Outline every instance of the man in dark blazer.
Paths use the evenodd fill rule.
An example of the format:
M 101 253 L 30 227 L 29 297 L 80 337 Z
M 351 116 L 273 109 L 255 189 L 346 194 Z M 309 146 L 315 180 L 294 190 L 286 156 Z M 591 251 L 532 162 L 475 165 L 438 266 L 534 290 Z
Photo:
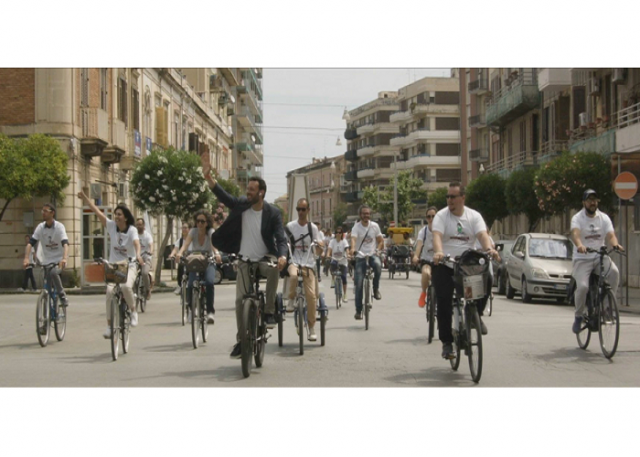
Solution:
M 267 279 L 266 295 L 265 320 L 268 328 L 273 328 L 276 324 L 274 313 L 280 271 L 286 266 L 287 242 L 279 209 L 264 201 L 266 190 L 266 182 L 258 178 L 251 178 L 248 183 L 246 197 L 234 197 L 226 192 L 211 175 L 211 165 L 203 159 L 203 173 L 212 191 L 220 201 L 231 210 L 225 222 L 213 233 L 211 240 L 214 247 L 224 252 L 238 254 L 253 261 L 260 261 L 267 255 L 278 259 L 277 269 L 269 267 L 265 262 L 260 262 L 259 267 L 260 274 Z M 248 264 L 240 261 L 238 267 L 238 274 L 236 282 L 236 301 L 237 341 L 230 355 L 231 358 L 241 358 L 240 336 L 240 330 L 242 319 L 242 303 L 244 295 L 249 292 L 250 285 Z

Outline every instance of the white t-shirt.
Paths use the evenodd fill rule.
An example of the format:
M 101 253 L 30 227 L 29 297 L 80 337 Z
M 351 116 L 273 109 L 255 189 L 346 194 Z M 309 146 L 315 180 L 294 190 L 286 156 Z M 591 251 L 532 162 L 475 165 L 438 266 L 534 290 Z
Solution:
M 355 238 L 355 252 L 361 251 L 364 255 L 374 255 L 378 244 L 377 239 L 378 236 L 382 236 L 379 226 L 376 222 L 369 221 L 368 227 L 364 227 L 361 222 L 355 224 L 351 232 L 352 239 Z M 362 258 L 363 256 L 357 253 L 356 256 Z
M 262 210 L 258 211 L 253 210 L 253 208 L 249 208 L 242 213 L 242 231 L 241 244 L 239 254 L 243 257 L 248 258 L 252 261 L 258 261 L 268 254 L 268 249 L 265 244 L 261 234 L 262 214 Z
M 475 242 L 479 233 L 487 230 L 486 225 L 481 215 L 476 211 L 465 206 L 462 216 L 458 217 L 451 213 L 448 207 L 444 208 L 437 213 L 432 224 L 432 230 L 442 233 L 442 248 L 445 255 L 449 254 L 453 257 L 458 256 L 468 249 L 474 248 Z
M 293 263 L 312 268 L 315 268 L 315 252 L 309 253 L 309 248 L 311 244 L 311 240 L 309 238 L 309 229 L 308 224 L 311 224 L 311 231 L 314 242 L 324 239 L 324 235 L 320 236 L 317 226 L 309 221 L 303 226 L 296 220 L 288 223 L 287 228 L 291 233 L 296 244 L 292 248 L 293 254 L 292 261 Z
M 189 248 L 192 251 L 213 252 L 211 241 L 211 237 L 214 232 L 214 228 L 210 228 L 205 235 L 205 239 L 202 245 L 199 241 L 198 229 L 197 227 L 190 230 L 189 234 L 191 237 L 192 241 Z
M 141 255 L 145 253 L 151 254 L 151 252 L 150 248 L 153 241 L 152 235 L 147 231 L 145 230 L 142 235 L 138 234 L 138 236 L 140 244 L 140 249 Z
M 613 225 L 608 215 L 597 210 L 593 218 L 589 217 L 584 208 L 574 215 L 571 222 L 571 231 L 575 228 L 580 229 L 580 238 L 583 245 L 596 250 L 605 245 L 607 233 L 614 232 Z M 588 253 L 584 254 L 578 253 L 577 249 L 574 244 L 573 253 L 573 260 L 586 259 L 593 259 L 598 256 L 594 253 Z
M 110 240 L 110 248 L 109 261 L 110 263 L 123 261 L 136 257 L 136 253 L 134 245 L 134 241 L 139 239 L 137 230 L 134 225 L 129 226 L 127 232 L 122 232 L 118 231 L 116 222 L 108 218 L 106 227 Z
M 335 238 L 333 238 L 330 243 L 328 249 L 331 249 L 332 253 L 331 259 L 338 261 L 338 264 L 343 265 L 348 265 L 347 257 L 346 256 L 346 252 L 349 248 L 349 244 L 347 240 L 343 239 L 339 241 Z
M 476 240 L 474 247 L 477 250 L 483 250 L 482 246 L 479 239 L 478 241 L 477 237 Z M 491 247 L 495 249 L 495 243 L 492 237 L 490 236 L 489 236 Z
M 428 261 L 432 261 L 434 252 L 433 247 L 433 233 L 428 229 L 428 225 L 425 225 L 419 232 L 417 240 L 423 242 L 423 246 L 421 254 L 420 259 Z M 426 233 L 426 239 L 425 236 L 425 231 Z
M 42 257 L 40 260 L 43 265 L 46 265 L 52 263 L 59 263 L 62 259 L 64 255 L 64 247 L 62 242 L 66 240 L 68 242 L 67 234 L 64 225 L 54 219 L 52 227 L 47 227 L 45 222 L 40 223 L 32 236 L 32 238 L 38 241 L 42 251 Z

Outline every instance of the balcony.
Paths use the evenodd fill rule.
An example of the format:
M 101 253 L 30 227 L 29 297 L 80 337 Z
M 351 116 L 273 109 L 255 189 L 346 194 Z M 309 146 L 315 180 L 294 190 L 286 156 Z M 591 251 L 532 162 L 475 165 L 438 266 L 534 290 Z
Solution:
M 616 116 L 618 129 L 616 132 L 616 139 L 617 151 L 622 153 L 638 151 L 640 148 L 640 102 L 618 111 Z
M 536 154 L 529 151 L 524 151 L 522 152 L 516 153 L 495 162 L 486 167 L 486 172 L 497 173 L 504 178 L 508 178 L 513 171 L 523 169 L 529 166 L 533 166 L 536 158 Z
M 502 127 L 521 116 L 527 112 L 540 106 L 541 93 L 538 88 L 537 79 L 533 69 L 525 69 L 522 74 L 516 76 L 515 72 L 509 84 L 498 91 L 488 105 L 486 112 L 486 121 L 488 125 Z
M 356 170 L 352 170 L 345 173 L 344 176 L 345 181 L 356 181 L 358 177 L 357 175 L 357 171 Z
M 363 147 L 357 150 L 357 156 L 360 157 L 364 157 L 373 155 L 375 151 L 375 146 L 371 145 Z
M 397 111 L 390 116 L 390 122 L 395 123 L 401 123 L 406 122 L 412 119 L 413 115 L 410 111 Z
M 344 136 L 346 140 L 351 140 L 356 139 L 359 135 L 356 128 L 347 128 L 345 131 Z
M 102 109 L 94 108 L 82 108 L 81 112 L 82 120 L 82 139 L 80 140 L 81 146 L 81 153 L 86 156 L 93 157 L 101 155 L 103 150 L 107 145 L 109 141 L 109 130 L 108 113 Z
M 478 115 L 471 116 L 468 118 L 469 122 L 469 126 L 472 128 L 481 128 L 486 127 L 486 119 L 485 114 L 476 114 Z
M 390 164 L 390 168 L 395 171 L 396 169 L 399 170 L 404 170 L 412 168 L 409 164 L 409 160 L 398 160 L 395 164 L 393 163 Z
M 617 151 L 616 150 L 616 141 L 617 137 L 615 129 L 611 129 L 582 140 L 572 141 L 569 149 L 572 154 L 578 152 L 597 152 L 603 155 L 608 156 Z
M 478 148 L 480 149 L 476 149 L 469 151 L 469 158 L 471 162 L 477 162 L 486 163 L 489 159 L 489 152 L 487 148 Z
M 249 127 L 256 138 L 255 143 L 258 144 L 263 144 L 261 129 L 258 125 L 260 118 L 255 116 L 254 115 L 249 108 L 245 106 L 238 112 L 237 117 L 239 123 L 244 127 Z
M 124 122 L 114 118 L 111 122 L 111 131 L 112 143 L 107 147 L 105 147 L 101 155 L 101 161 L 106 164 L 112 164 L 120 162 L 126 151 L 126 130 Z
M 344 200 L 349 203 L 352 203 L 360 201 L 363 192 L 359 191 L 350 191 L 352 192 L 347 192 L 344 197 Z
M 424 154 L 414 156 L 408 159 L 406 168 L 410 169 L 413 168 L 429 166 L 429 167 L 438 166 L 460 166 L 461 161 L 459 156 L 439 156 Z
M 362 135 L 364 134 L 371 133 L 374 131 L 375 125 L 374 123 L 369 123 L 361 126 L 356 129 L 358 135 Z
M 408 134 L 406 138 L 404 143 L 405 145 L 413 142 L 430 140 L 433 141 L 439 141 L 460 142 L 460 132 L 457 130 L 440 130 L 418 129 Z
M 248 87 L 254 87 L 258 100 L 262 101 L 263 98 L 261 81 L 258 79 L 256 77 L 254 70 L 247 70 L 242 72 L 242 76 L 244 80 L 244 85 Z M 252 81 L 254 84 L 253 86 L 249 86 Z
M 236 68 L 220 68 L 219 70 L 227 81 L 230 86 L 239 86 L 241 79 L 240 70 Z
M 375 172 L 374 168 L 364 168 L 366 169 L 362 169 L 358 170 L 357 174 L 357 178 L 360 179 L 367 178 L 371 178 L 374 176 Z
M 402 146 L 405 144 L 407 136 L 406 134 L 398 134 L 398 135 L 391 139 L 390 141 L 390 145 L 393 146 Z
M 538 89 L 542 92 L 546 91 L 549 92 L 563 90 L 571 87 L 572 82 L 571 79 L 571 70 L 567 68 L 544 68 L 539 71 L 537 78 L 538 78 Z
M 488 81 L 484 78 L 479 78 L 475 80 L 468 83 L 468 90 L 470 94 L 482 95 L 488 92 L 489 88 Z
M 357 150 L 348 150 L 345 154 L 345 160 L 350 161 L 355 161 L 358 159 Z

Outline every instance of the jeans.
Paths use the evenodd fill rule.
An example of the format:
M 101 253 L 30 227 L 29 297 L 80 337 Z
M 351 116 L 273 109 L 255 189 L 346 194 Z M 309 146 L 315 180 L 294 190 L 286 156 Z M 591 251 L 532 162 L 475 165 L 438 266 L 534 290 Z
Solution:
M 210 264 L 207 268 L 204 275 L 206 294 L 205 292 L 207 313 L 214 313 L 214 285 L 216 272 L 216 268 L 214 264 Z M 191 304 L 192 296 L 192 287 L 197 275 L 195 272 L 190 272 L 188 276 L 188 285 L 186 295 L 187 303 Z
M 238 267 L 236 285 L 236 313 L 237 333 L 236 337 L 238 343 L 240 340 L 240 328 L 242 324 L 243 302 L 244 295 L 249 293 L 251 286 L 249 278 L 249 264 L 240 260 Z M 277 268 L 268 266 L 267 262 L 259 262 L 258 267 L 261 278 L 266 278 L 265 309 L 265 314 L 275 314 L 275 302 L 279 279 L 279 272 Z
M 24 276 L 22 285 L 22 289 L 27 290 L 27 288 L 29 281 L 31 282 L 31 286 L 33 290 L 36 290 L 36 285 L 34 276 L 33 271 L 33 267 L 30 267 L 24 270 Z
M 363 304 L 363 284 L 366 271 L 366 265 L 365 258 L 356 258 L 356 263 L 354 275 L 355 277 L 355 298 L 356 312 L 361 312 Z M 379 286 L 382 268 L 381 261 L 378 256 L 371 256 L 369 259 L 369 265 L 373 270 L 374 274 L 373 283 L 373 288 L 374 292 L 378 290 Z
M 591 272 L 600 273 L 599 259 L 573 259 L 573 269 L 572 274 L 576 281 L 575 302 L 575 317 L 583 317 L 586 313 L 586 297 L 588 293 L 589 279 Z M 613 261 L 605 257 L 603 266 L 606 274 L 605 278 L 609 284 L 614 295 L 617 293 L 619 282 L 619 270 Z

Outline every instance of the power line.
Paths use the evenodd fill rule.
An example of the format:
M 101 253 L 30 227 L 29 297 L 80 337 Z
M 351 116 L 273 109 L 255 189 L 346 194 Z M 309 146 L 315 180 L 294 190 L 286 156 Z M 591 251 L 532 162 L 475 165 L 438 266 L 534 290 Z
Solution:
M 303 106 L 324 107 L 332 107 L 345 108 L 346 105 L 342 105 L 322 104 L 308 104 L 286 103 L 277 103 L 263 102 L 263 105 L 268 105 L 289 106 Z
M 337 131 L 341 131 L 345 129 L 343 128 L 329 128 L 317 127 L 295 126 L 262 126 L 262 129 L 268 128 L 281 129 L 290 129 L 311 130 L 322 130 Z

